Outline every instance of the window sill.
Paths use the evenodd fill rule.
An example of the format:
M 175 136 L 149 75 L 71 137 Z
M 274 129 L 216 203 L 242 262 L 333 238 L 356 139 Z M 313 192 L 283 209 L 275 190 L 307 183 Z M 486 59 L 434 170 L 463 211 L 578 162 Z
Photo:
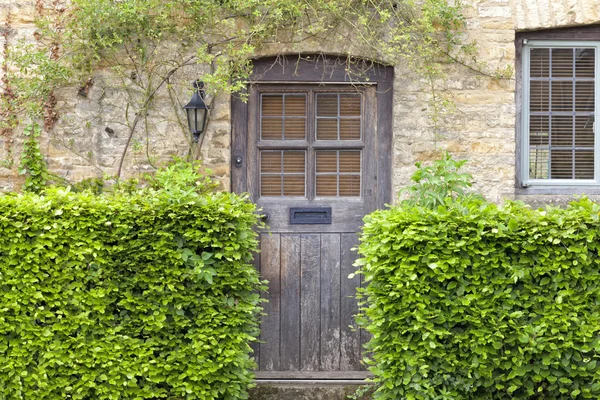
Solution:
M 538 195 L 600 195 L 600 185 L 591 185 L 539 185 L 524 187 L 517 187 L 515 190 L 515 195 L 519 196 Z

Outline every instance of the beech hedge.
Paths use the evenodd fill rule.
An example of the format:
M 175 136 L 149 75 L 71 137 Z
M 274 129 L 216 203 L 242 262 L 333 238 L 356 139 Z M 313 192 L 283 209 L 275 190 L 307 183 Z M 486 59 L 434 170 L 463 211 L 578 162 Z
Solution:
M 515 202 L 497 206 L 475 198 L 459 198 L 434 209 L 407 204 L 376 212 L 367 217 L 359 251 L 363 257 L 358 261 L 368 285 L 362 293 L 363 323 L 373 336 L 367 348 L 372 352 L 370 368 L 379 384 L 376 399 L 563 399 L 600 398 L 600 206 L 587 199 L 578 200 L 565 209 L 553 208 L 534 210 Z
M 261 283 L 250 261 L 258 243 L 253 228 L 256 221 L 254 206 L 245 199 L 229 193 L 199 194 L 192 191 L 157 191 L 149 189 L 129 194 L 94 195 L 89 192 L 72 193 L 65 189 L 54 189 L 41 196 L 29 194 L 0 196 L 0 399 L 245 399 L 252 380 L 253 363 L 248 345 L 257 338 Z

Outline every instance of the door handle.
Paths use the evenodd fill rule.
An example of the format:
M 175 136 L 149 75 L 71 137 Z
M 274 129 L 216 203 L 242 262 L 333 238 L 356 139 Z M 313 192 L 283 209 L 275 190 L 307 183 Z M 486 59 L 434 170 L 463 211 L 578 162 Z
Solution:
M 267 213 L 259 213 L 259 218 L 264 222 L 265 222 L 269 221 L 270 215 Z
M 240 155 L 236 156 L 234 160 L 234 164 L 236 168 L 241 168 L 243 163 L 243 159 Z

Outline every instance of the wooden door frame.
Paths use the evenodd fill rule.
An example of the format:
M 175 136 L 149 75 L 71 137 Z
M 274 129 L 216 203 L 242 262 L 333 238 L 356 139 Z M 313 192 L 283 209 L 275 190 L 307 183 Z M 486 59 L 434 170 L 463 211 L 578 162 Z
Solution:
M 371 62 L 354 60 L 350 63 L 347 57 L 327 56 L 296 56 L 263 58 L 253 61 L 254 67 L 246 94 L 251 94 L 250 85 L 254 84 L 297 85 L 301 84 L 326 85 L 330 86 L 355 84 L 360 86 L 367 85 L 375 89 L 375 99 L 374 132 L 376 136 L 372 143 L 375 161 L 368 173 L 376 176 L 374 194 L 365 208 L 366 212 L 383 207 L 392 200 L 393 111 L 393 90 L 394 68 Z M 249 125 L 255 125 L 255 115 L 250 115 L 251 107 L 237 94 L 231 96 L 231 185 L 232 191 L 239 193 L 252 191 L 253 177 L 248 167 L 247 158 L 257 154 L 248 147 L 255 144 L 249 142 Z M 371 374 L 365 371 L 260 371 L 256 376 L 261 379 L 284 380 L 328 380 L 343 379 L 347 381 L 362 380 Z
M 377 156 L 377 187 L 375 193 L 375 208 L 383 208 L 392 198 L 393 113 L 393 90 L 394 68 L 369 61 L 351 59 L 341 56 L 307 55 L 263 58 L 253 61 L 253 72 L 250 78 L 250 83 L 301 84 L 313 83 L 321 85 L 350 84 L 367 84 L 376 86 L 377 109 L 376 113 L 377 139 L 375 145 Z M 249 177 L 247 170 L 249 108 L 247 101 L 243 100 L 239 94 L 231 96 L 231 190 L 238 193 L 248 192 Z M 237 157 L 241 157 L 241 163 L 236 162 Z

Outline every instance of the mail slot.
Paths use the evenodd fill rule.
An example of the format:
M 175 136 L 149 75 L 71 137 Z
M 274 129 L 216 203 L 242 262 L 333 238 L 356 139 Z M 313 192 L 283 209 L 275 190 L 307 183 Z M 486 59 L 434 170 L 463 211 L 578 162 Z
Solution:
M 290 224 L 332 224 L 331 211 L 331 207 L 305 207 L 303 208 L 290 208 Z

